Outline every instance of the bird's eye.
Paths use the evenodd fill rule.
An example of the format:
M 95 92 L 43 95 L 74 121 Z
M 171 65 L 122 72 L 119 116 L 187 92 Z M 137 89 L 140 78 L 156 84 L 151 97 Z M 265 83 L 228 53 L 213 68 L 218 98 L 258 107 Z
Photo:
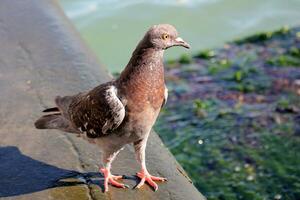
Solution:
M 165 40 L 169 38 L 169 35 L 165 33 L 163 34 L 162 35 L 162 39 Z

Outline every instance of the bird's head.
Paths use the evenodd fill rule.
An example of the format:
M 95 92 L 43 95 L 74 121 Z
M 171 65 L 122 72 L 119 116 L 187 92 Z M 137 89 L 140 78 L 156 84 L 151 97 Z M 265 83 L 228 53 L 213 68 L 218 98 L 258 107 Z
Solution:
M 164 50 L 174 46 L 181 46 L 186 48 L 190 48 L 190 45 L 182 39 L 183 38 L 178 37 L 178 33 L 174 26 L 167 24 L 158 24 L 160 25 L 155 25 L 150 28 L 146 34 L 144 39 L 154 47 L 158 49 L 160 49 Z

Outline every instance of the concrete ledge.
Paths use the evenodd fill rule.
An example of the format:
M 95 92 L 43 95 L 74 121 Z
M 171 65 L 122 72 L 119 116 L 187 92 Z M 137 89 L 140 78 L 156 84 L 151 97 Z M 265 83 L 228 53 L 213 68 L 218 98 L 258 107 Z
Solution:
M 110 192 L 106 194 L 101 193 L 102 177 L 97 173 L 101 158 L 98 149 L 75 136 L 55 131 L 38 131 L 33 126 L 34 120 L 38 118 L 42 109 L 53 105 L 53 100 L 56 95 L 66 95 L 89 89 L 111 78 L 104 68 L 100 66 L 96 58 L 84 44 L 74 28 L 66 18 L 56 1 L 38 0 L 0 0 L 0 7 L 0 107 L 0 198 L 9 199 L 144 199 L 205 199 L 191 183 L 184 171 L 165 147 L 156 134 L 152 133 L 147 149 L 147 163 L 149 170 L 155 175 L 160 175 L 168 178 L 169 182 L 159 184 L 159 192 L 154 192 L 147 186 L 140 190 L 127 189 L 123 190 L 110 187 Z M 136 185 L 135 173 L 138 169 L 138 165 L 135 160 L 132 147 L 128 146 L 121 153 L 113 164 L 113 172 L 128 175 L 128 179 L 123 181 L 132 187 Z

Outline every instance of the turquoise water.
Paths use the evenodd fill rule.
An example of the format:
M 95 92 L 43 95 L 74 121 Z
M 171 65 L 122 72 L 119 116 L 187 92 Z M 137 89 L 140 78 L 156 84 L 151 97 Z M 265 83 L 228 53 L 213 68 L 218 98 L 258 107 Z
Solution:
M 155 0 L 129 0 L 125 1 L 117 0 L 61 0 L 61 3 L 68 17 L 73 21 L 75 25 L 89 45 L 94 51 L 100 60 L 110 71 L 115 72 L 120 71 L 127 63 L 134 48 L 145 32 L 151 25 L 161 23 L 169 23 L 176 26 L 182 38 L 189 42 L 192 46 L 191 52 L 195 52 L 202 49 L 220 46 L 226 42 L 259 31 L 272 30 L 285 25 L 300 25 L 300 0 L 235 0 L 167 0 L 163 1 Z M 173 48 L 166 52 L 166 59 L 179 57 L 178 56 L 187 50 L 180 48 Z

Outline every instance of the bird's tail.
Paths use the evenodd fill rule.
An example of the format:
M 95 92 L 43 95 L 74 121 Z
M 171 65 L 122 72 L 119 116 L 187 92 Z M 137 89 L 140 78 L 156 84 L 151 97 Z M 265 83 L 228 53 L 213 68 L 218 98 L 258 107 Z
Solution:
M 54 111 L 55 113 L 44 115 L 37 120 L 34 124 L 37 129 L 57 129 L 62 131 L 74 133 L 79 132 L 71 126 L 71 124 L 68 119 L 67 119 L 61 114 L 57 108 L 50 108 L 43 111 L 44 112 L 52 112 Z
M 73 127 L 70 121 L 69 117 L 68 112 L 67 112 L 71 103 L 73 99 L 73 96 L 68 96 L 62 97 L 58 96 L 55 98 L 55 102 L 57 106 L 57 107 L 48 108 L 43 111 L 43 112 L 48 114 L 44 115 L 37 120 L 34 125 L 38 129 L 56 129 L 67 132 L 74 133 L 79 133 L 79 131 Z

